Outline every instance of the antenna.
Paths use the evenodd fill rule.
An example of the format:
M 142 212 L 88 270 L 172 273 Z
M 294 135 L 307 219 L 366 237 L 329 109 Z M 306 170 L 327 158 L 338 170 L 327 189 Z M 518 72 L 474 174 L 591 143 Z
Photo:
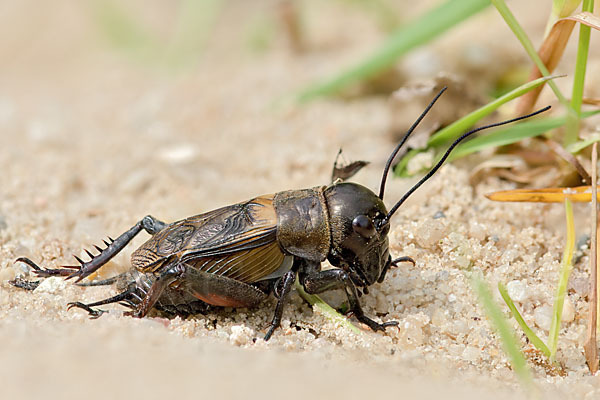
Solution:
M 444 92 L 448 87 L 443 87 L 409 129 L 391 154 L 385 166 L 380 186 L 379 198 L 383 200 L 385 185 L 388 173 L 392 163 L 397 154 L 408 138 L 413 132 L 418 125 L 426 115 L 438 99 Z
M 482 130 L 507 124 L 528 118 L 549 110 L 552 106 L 548 106 L 544 108 L 529 114 L 504 121 L 488 125 L 474 129 L 464 134 L 455 141 L 451 145 L 443 156 L 433 168 L 410 189 L 402 197 L 390 210 L 386 216 L 381 222 L 378 227 L 378 229 L 388 224 L 389 224 L 391 218 L 396 211 L 419 187 L 435 174 L 435 172 L 439 169 L 455 147 L 464 139 L 473 134 Z

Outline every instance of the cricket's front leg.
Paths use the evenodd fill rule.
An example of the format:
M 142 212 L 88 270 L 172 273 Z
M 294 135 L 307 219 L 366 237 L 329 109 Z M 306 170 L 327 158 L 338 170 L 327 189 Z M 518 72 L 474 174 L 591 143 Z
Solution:
M 332 269 L 321 272 L 320 263 L 308 261 L 305 260 L 304 268 L 300 269 L 299 274 L 300 282 L 303 286 L 305 291 L 310 294 L 317 294 L 331 290 L 338 289 L 343 289 L 346 293 L 349 303 L 350 309 L 359 321 L 367 325 L 374 331 L 384 331 L 387 327 L 399 325 L 398 321 L 389 321 L 381 324 L 373 320 L 365 315 L 358 299 L 357 290 L 348 273 L 341 269 Z

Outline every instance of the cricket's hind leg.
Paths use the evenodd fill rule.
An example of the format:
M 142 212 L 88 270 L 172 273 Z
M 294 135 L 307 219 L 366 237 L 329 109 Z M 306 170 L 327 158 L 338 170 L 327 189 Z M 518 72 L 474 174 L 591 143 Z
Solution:
M 90 259 L 87 263 L 77 256 L 74 256 L 80 264 L 79 266 L 62 266 L 61 268 L 53 269 L 39 267 L 35 262 L 25 257 L 18 258 L 15 262 L 22 262 L 28 265 L 33 269 L 35 274 L 40 277 L 63 276 L 68 279 L 75 278 L 77 283 L 97 270 L 105 264 L 117 254 L 143 229 L 151 235 L 153 235 L 165 228 L 167 224 L 149 215 L 147 215 L 127 231 L 120 235 L 116 240 L 109 237 L 109 241 L 104 240 L 105 248 L 94 246 L 100 254 L 94 255 L 89 251 L 85 250 Z M 37 287 L 37 285 L 24 283 L 22 280 L 16 281 L 13 285 L 24 289 L 28 289 Z
M 99 317 L 107 311 L 105 310 L 91 308 L 94 307 L 114 303 L 118 303 L 124 306 L 131 308 L 135 308 L 135 298 L 134 293 L 136 288 L 132 285 L 133 286 L 120 293 L 116 295 L 106 299 L 91 303 L 87 304 L 80 302 L 71 302 L 67 304 L 67 310 L 70 310 L 72 308 L 80 308 L 86 310 L 91 318 L 95 319 Z
M 133 310 L 143 299 L 152 283 L 144 281 L 138 272 L 134 270 L 130 270 L 110 278 L 88 282 L 75 283 L 76 285 L 85 287 L 96 286 L 108 286 L 116 284 L 117 290 L 123 290 L 116 295 L 96 302 L 85 304 L 81 302 L 69 302 L 66 309 L 79 308 L 86 310 L 93 319 L 97 318 L 107 311 L 98 309 L 91 308 L 107 304 L 116 303 Z
M 15 260 L 15 263 L 19 262 L 23 262 L 33 269 L 34 273 L 39 277 L 62 276 L 67 276 L 74 272 L 73 269 L 77 269 L 79 267 L 75 267 L 67 266 L 62 268 L 56 269 L 51 269 L 39 267 L 35 262 L 26 257 L 20 257 Z M 16 278 L 8 282 L 14 286 L 25 290 L 32 291 L 36 289 L 43 280 L 29 281 L 25 279 L 21 278 Z

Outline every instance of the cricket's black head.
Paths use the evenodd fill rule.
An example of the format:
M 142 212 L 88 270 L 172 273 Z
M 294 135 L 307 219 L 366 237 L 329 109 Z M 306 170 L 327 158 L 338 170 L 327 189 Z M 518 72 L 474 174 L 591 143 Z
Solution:
M 328 208 L 330 228 L 332 239 L 328 259 L 332 265 L 339 267 L 347 271 L 355 285 L 362 287 L 369 286 L 376 282 L 389 258 L 389 242 L 387 236 L 389 232 L 389 224 L 381 224 L 387 214 L 386 206 L 379 197 L 369 189 L 359 184 L 347 182 L 333 184 L 326 188 L 324 193 Z

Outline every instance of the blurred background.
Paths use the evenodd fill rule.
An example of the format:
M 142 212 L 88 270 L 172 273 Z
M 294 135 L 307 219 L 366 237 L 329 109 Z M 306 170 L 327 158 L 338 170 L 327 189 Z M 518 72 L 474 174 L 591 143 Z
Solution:
M 22 273 L 12 260 L 25 255 L 47 266 L 59 265 L 108 234 L 114 237 L 148 213 L 168 222 L 267 193 L 330 183 L 333 160 L 342 147 L 347 160 L 367 160 L 372 163 L 354 179 L 376 190 L 389 152 L 441 85 L 451 87 L 411 146 L 424 145 L 429 134 L 528 81 L 532 63 L 511 30 L 488 1 L 314 0 L 1 0 L 0 7 L 0 311 L 5 325 L 0 331 L 6 368 L 1 375 L 25 388 L 31 377 L 29 367 L 43 365 L 47 370 L 36 378 L 53 386 L 65 365 L 78 371 L 90 369 L 114 382 L 123 377 L 109 366 L 136 364 L 135 381 L 142 393 L 152 393 L 143 378 L 157 381 L 163 378 L 153 365 L 179 365 L 178 374 L 194 384 L 193 367 L 218 381 L 218 372 L 231 373 L 231 364 L 250 365 L 260 356 L 264 386 L 271 375 L 290 385 L 297 382 L 281 371 L 298 367 L 302 376 L 310 380 L 313 364 L 326 371 L 317 388 L 330 388 L 330 381 L 348 380 L 347 391 L 360 386 L 359 392 L 388 394 L 385 384 L 400 389 L 407 380 L 389 381 L 410 371 L 387 356 L 389 340 L 382 336 L 353 356 L 350 368 L 335 358 L 340 340 L 331 339 L 326 353 L 290 361 L 218 347 L 219 351 L 206 350 L 207 343 L 180 340 L 203 335 L 205 326 L 187 321 L 169 331 L 156 322 L 109 319 L 101 325 L 92 325 L 82 313 L 65 313 L 64 304 L 82 293 L 71 286 L 55 298 L 36 298 L 8 287 L 7 281 Z M 510 1 L 508 5 L 537 49 L 542 42 L 552 8 L 549 1 Z M 484 189 L 512 187 L 515 183 L 542 186 L 559 181 L 563 175 L 514 173 L 502 181 L 485 181 Z M 598 37 L 593 31 L 584 97 L 599 99 L 600 59 L 596 53 Z M 468 203 L 472 192 L 463 175 L 451 173 L 465 186 L 443 188 L 434 184 L 434 195 L 448 191 L 448 202 Z M 554 73 L 573 74 L 577 40 L 570 40 Z M 388 205 L 399 197 L 415 179 L 390 181 L 386 195 Z M 381 384 L 366 392 L 361 379 L 368 371 L 354 366 L 375 359 L 380 362 L 369 377 Z M 108 276 L 129 267 L 129 247 L 102 272 Z M 487 119 L 512 118 L 517 105 L 512 101 Z M 545 88 L 537 104 L 559 105 L 551 90 Z M 532 218 L 544 225 L 563 218 L 559 211 Z M 301 352 L 303 346 L 275 340 L 280 349 Z M 572 78 L 555 80 L 560 90 L 571 92 Z M 250 385 L 257 381 L 237 370 L 233 376 Z M 598 131 L 598 120 L 583 125 L 586 133 Z M 259 330 L 268 310 L 249 324 Z M 504 362 L 504 371 L 494 376 L 500 380 L 513 375 Z M 201 362 L 203 355 L 214 361 L 226 353 L 223 363 Z M 422 371 L 436 375 L 440 370 L 419 364 Z M 476 372 L 482 365 L 465 362 L 461 365 Z M 511 158 L 509 167 L 531 165 Z M 429 196 L 424 192 L 414 195 L 414 204 Z M 420 361 L 424 356 L 417 351 L 405 353 Z M 426 164 L 435 155 L 424 152 L 422 161 Z M 45 393 L 40 387 L 28 387 L 32 394 Z M 456 204 L 444 209 L 450 217 Z M 146 238 L 137 237 L 131 250 Z M 528 224 L 516 218 L 506 223 Z M 80 358 L 85 351 L 92 354 L 88 360 Z
M 384 0 L 368 2 L 348 0 L 312 1 L 237 1 L 233 0 L 127 1 L 100 0 L 39 2 L 4 0 L 0 6 L 0 56 L 3 62 L 0 77 L 0 141 L 3 163 L 9 170 L 2 176 L 5 190 L 16 181 L 37 187 L 41 197 L 67 196 L 72 191 L 114 194 L 108 199 L 84 199 L 90 209 L 120 208 L 139 203 L 139 196 L 152 200 L 166 218 L 174 218 L 257 193 L 326 182 L 336 151 L 342 146 L 350 159 L 364 159 L 376 163 L 373 176 L 358 179 L 375 182 L 387 153 L 431 97 L 432 86 L 444 83 L 455 89 L 440 113 L 446 124 L 526 81 L 531 65 L 520 45 L 495 10 L 482 0 L 448 2 L 458 15 L 436 31 L 429 28 L 439 26 L 439 15 L 427 16 L 445 3 L 433 1 L 411 2 Z M 426 30 L 403 55 L 390 58 L 366 78 L 353 79 L 324 95 L 319 86 L 368 61 L 397 31 L 416 24 Z M 535 1 L 510 4 L 534 43 L 540 43 L 551 8 L 545 1 Z M 558 68 L 571 69 L 575 47 L 571 42 Z M 227 178 L 228 195 L 206 189 Z M 588 76 L 597 76 L 598 61 L 592 60 Z M 409 89 L 394 99 L 391 93 L 408 85 Z M 65 194 L 64 181 L 73 186 Z M 556 83 L 568 87 L 568 79 Z M 177 203 L 178 211 L 167 205 Z

